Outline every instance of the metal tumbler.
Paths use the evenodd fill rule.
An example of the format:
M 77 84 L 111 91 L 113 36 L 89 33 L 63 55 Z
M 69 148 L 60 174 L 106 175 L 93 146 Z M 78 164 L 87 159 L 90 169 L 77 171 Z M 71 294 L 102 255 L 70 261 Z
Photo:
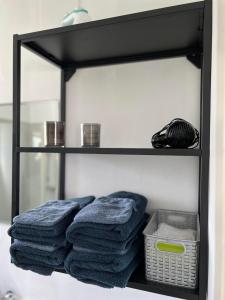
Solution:
M 97 123 L 85 123 L 81 124 L 81 146 L 84 147 L 100 147 L 100 137 L 101 125 Z
M 48 121 L 44 123 L 44 128 L 45 146 L 64 146 L 65 144 L 65 123 L 60 121 Z

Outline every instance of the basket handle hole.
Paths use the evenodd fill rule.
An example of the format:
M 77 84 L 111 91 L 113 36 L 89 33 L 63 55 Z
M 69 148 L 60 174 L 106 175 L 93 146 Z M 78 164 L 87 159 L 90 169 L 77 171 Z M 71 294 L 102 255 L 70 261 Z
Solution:
M 175 243 L 167 243 L 160 241 L 156 243 L 156 249 L 161 252 L 167 252 L 177 254 L 184 254 L 186 249 L 185 250 L 185 246 L 183 244 Z

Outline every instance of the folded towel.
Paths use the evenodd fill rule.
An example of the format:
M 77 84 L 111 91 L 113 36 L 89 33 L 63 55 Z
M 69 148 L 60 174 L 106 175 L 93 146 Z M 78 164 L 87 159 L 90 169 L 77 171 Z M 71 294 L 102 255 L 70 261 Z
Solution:
M 70 250 L 70 246 L 66 247 L 52 249 L 52 251 L 46 251 L 31 247 L 27 246 L 27 245 L 20 241 L 16 240 L 11 246 L 10 248 L 10 252 L 11 256 L 15 261 L 20 262 L 21 257 L 25 259 L 31 260 L 36 262 L 39 263 L 45 264 L 52 267 L 56 267 L 62 265 L 66 257 Z
M 56 246 L 52 244 L 50 245 L 43 244 L 30 242 L 28 241 L 23 241 L 14 239 L 15 244 L 17 241 L 17 243 L 21 242 L 23 246 L 26 246 L 32 248 L 37 249 L 48 252 L 52 252 L 60 248 L 64 247 L 68 247 L 69 245 L 69 244 L 65 239 L 64 242 L 59 245 L 56 245 Z
M 119 272 L 123 270 L 128 267 L 131 262 L 138 253 L 141 247 L 143 247 L 143 238 L 139 238 L 134 242 L 126 254 L 122 255 L 116 254 L 103 253 L 91 251 L 88 249 L 78 247 L 74 247 L 65 260 L 69 260 L 72 265 L 78 267 L 91 270 L 102 271 L 115 272 Z
M 134 199 L 124 198 L 119 198 L 104 197 L 95 199 L 92 203 L 88 205 L 80 211 L 76 218 L 76 222 L 90 222 L 102 224 L 123 224 L 127 222 L 130 218 L 136 205 Z
M 77 198 L 69 200 L 57 200 L 49 201 L 42 205 L 36 208 L 20 214 L 13 219 L 13 221 L 17 226 L 19 228 L 26 230 L 26 229 L 31 230 L 36 230 L 44 236 L 56 236 L 63 232 L 65 228 L 71 221 L 75 214 L 80 208 L 81 202 L 84 202 L 86 205 L 90 203 L 94 200 L 94 197 L 90 196 L 89 197 Z
M 83 282 L 90 284 L 93 284 L 102 287 L 106 288 L 110 288 L 117 287 L 124 288 L 126 287 L 130 277 L 142 258 L 142 255 L 138 256 L 137 254 L 135 257 L 129 265 L 123 271 L 114 273 L 112 272 L 108 272 L 92 270 L 81 268 L 74 265 L 72 256 L 68 257 L 65 263 L 65 268 L 68 274 Z
M 14 217 L 14 223 L 7 233 L 14 238 L 22 240 L 26 240 L 36 242 L 45 242 L 45 237 L 52 238 L 56 237 L 56 240 L 60 239 L 60 242 L 63 242 L 64 238 L 65 230 L 72 221 L 75 215 L 81 207 L 90 203 L 94 200 L 93 196 L 88 197 L 78 198 L 68 200 L 61 200 L 49 201 L 39 207 L 23 213 L 18 216 Z
M 76 202 L 79 206 L 79 210 L 83 209 L 84 207 L 88 205 L 93 201 L 94 201 L 95 197 L 93 196 L 87 196 L 85 197 L 81 197 L 77 198 L 69 199 L 71 202 L 71 200 Z
M 60 235 L 51 237 L 52 236 L 42 236 L 37 233 L 37 230 L 29 230 L 27 234 L 24 229 L 22 230 L 19 228 L 18 228 L 16 224 L 14 224 L 9 228 L 8 233 L 9 235 L 15 239 L 23 241 L 26 241 L 34 243 L 38 243 L 41 245 L 51 246 L 55 247 L 59 247 L 65 245 L 66 241 L 66 239 L 65 232 Z
M 132 214 L 126 223 L 120 224 L 122 223 L 116 224 L 107 224 L 93 223 L 94 217 L 92 214 L 91 218 L 91 222 L 87 222 L 79 221 L 79 217 L 80 211 L 75 217 L 73 222 L 68 228 L 66 234 L 67 240 L 72 243 L 75 242 L 78 234 L 93 237 L 117 241 L 123 241 L 127 239 L 132 232 L 137 226 L 142 218 L 147 204 L 147 199 L 143 196 L 136 194 L 128 192 L 118 192 L 107 196 L 113 198 L 120 198 L 133 199 L 135 203 L 135 210 L 132 210 Z M 96 219 L 98 216 L 96 213 Z
M 136 227 L 130 234 L 126 240 L 122 241 L 117 241 L 106 239 L 89 236 L 81 234 L 77 234 L 73 244 L 77 247 L 83 247 L 81 248 L 91 249 L 94 251 L 110 253 L 119 254 L 121 255 L 126 253 L 130 248 L 139 233 L 143 231 L 143 230 L 146 225 L 149 215 L 148 214 L 144 214 L 144 215 L 137 226 Z
M 46 264 L 25 258 L 23 256 L 19 257 L 19 261 L 15 260 L 17 259 L 12 258 L 12 263 L 16 266 L 24 270 L 29 270 L 38 274 L 42 275 L 49 276 L 55 271 L 65 270 L 64 269 L 64 264 L 63 264 L 59 266 L 55 266 L 53 267 Z
M 173 226 L 169 225 L 165 223 L 160 223 L 158 228 L 157 231 L 153 232 L 155 233 L 153 234 L 163 238 L 166 238 L 180 240 L 187 240 L 192 241 L 196 240 L 196 231 L 191 229 L 180 229 Z

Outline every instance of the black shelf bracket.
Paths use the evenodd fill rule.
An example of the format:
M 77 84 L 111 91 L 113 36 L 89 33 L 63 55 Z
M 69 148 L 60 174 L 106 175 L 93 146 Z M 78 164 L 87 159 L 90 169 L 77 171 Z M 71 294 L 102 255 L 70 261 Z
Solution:
M 43 59 L 48 62 L 56 66 L 57 67 L 61 67 L 61 62 L 55 57 L 51 54 L 46 51 L 40 47 L 34 42 L 24 43 L 22 41 L 22 46 L 31 52 L 35 54 Z
M 203 68 L 202 67 L 202 53 L 195 53 L 187 55 L 187 59 L 196 67 L 199 69 Z
M 71 67 L 67 67 L 63 68 L 64 72 L 64 77 L 66 82 L 68 82 L 71 78 L 76 72 L 76 67 L 74 66 L 69 66 Z

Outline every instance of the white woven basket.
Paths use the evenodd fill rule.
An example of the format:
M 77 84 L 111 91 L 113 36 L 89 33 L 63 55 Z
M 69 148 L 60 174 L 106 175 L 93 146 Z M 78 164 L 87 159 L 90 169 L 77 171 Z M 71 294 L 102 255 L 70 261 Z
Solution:
M 145 239 L 145 259 L 146 279 L 176 286 L 180 286 L 193 289 L 197 287 L 198 271 L 198 262 L 200 233 L 199 226 L 199 219 L 198 214 L 167 210 L 157 210 L 153 215 L 150 221 L 144 231 Z M 154 234 L 162 222 L 180 229 L 191 229 L 196 231 L 196 240 L 177 240 L 158 236 Z

